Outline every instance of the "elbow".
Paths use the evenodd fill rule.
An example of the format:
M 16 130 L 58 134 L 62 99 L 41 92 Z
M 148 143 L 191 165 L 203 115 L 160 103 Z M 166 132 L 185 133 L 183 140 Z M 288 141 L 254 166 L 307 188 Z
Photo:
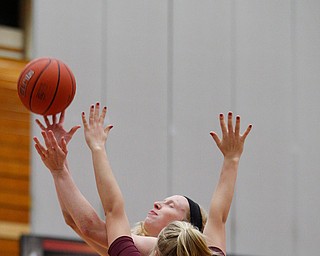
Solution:
M 114 215 L 113 216 L 117 215 L 122 214 L 125 212 L 125 208 L 124 201 L 122 195 L 121 195 L 117 197 L 115 196 L 113 201 L 111 202 L 113 203 L 106 203 L 103 205 L 104 209 L 104 213 L 106 217 Z
M 93 239 L 98 231 L 105 230 L 105 225 L 101 219 L 96 216 L 86 216 L 86 218 L 82 219 L 79 224 L 79 229 L 80 231 L 85 237 Z
M 114 215 L 116 213 L 124 211 L 125 206 L 123 197 L 120 190 L 112 193 L 108 193 L 110 194 L 108 198 L 109 198 L 109 200 L 102 200 L 103 207 L 105 215 L 106 216 L 110 215 Z M 113 199 L 110 200 L 110 197 L 111 198 Z
M 208 221 L 212 222 L 210 223 L 215 223 L 215 225 L 225 225 L 227 221 L 228 217 L 228 214 L 224 212 L 219 210 L 216 208 L 211 208 L 208 215 Z
M 219 214 L 220 213 L 215 213 L 217 214 L 214 214 L 212 218 L 216 221 L 214 222 L 218 222 L 222 224 L 226 224 L 228 217 L 228 215 L 223 213 Z
M 78 222 L 76 223 L 70 214 L 69 214 L 65 212 L 63 214 L 65 222 L 65 223 L 77 233 L 82 236 L 89 238 L 91 237 L 93 230 L 94 225 L 94 221 L 88 216 L 85 217 L 87 218 L 82 219 Z
M 93 230 L 93 224 L 92 220 L 91 220 L 87 218 L 83 220 L 82 220 L 79 226 L 79 229 L 82 234 L 86 237 L 90 237 L 92 232 L 90 231 Z
M 227 221 L 227 217 L 222 216 L 221 220 L 222 224 L 224 224 L 225 225 Z
M 88 238 L 90 238 L 92 235 L 93 230 L 92 230 L 91 226 L 92 226 L 91 222 L 90 224 L 89 221 L 84 221 L 86 222 L 81 223 L 80 228 L 79 226 L 80 231 L 83 235 L 84 236 Z
M 66 212 L 63 212 L 63 216 L 66 224 L 73 229 L 77 228 L 76 227 L 76 224 L 71 216 L 71 215 Z

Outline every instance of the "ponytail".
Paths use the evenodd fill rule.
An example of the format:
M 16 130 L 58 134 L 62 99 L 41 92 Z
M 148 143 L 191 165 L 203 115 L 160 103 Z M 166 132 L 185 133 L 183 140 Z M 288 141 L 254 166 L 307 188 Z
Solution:
M 214 254 L 207 246 L 207 244 L 203 235 L 200 231 L 193 227 L 190 223 L 182 221 L 175 221 L 170 223 L 167 227 L 163 229 L 159 235 L 156 249 L 159 256 L 210 256 Z

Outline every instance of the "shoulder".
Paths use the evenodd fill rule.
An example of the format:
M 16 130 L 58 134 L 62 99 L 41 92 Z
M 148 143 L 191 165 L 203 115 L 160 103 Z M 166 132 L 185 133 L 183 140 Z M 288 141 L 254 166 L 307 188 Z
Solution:
M 132 237 L 128 236 L 121 236 L 119 237 L 113 241 L 109 248 L 108 253 L 111 256 L 141 256 L 140 252 L 139 251 L 135 245 L 133 240 Z
M 134 243 L 142 255 L 150 255 L 150 254 L 154 248 L 157 242 L 157 238 L 156 237 L 152 237 L 136 235 L 132 234 L 132 237 L 134 241 Z

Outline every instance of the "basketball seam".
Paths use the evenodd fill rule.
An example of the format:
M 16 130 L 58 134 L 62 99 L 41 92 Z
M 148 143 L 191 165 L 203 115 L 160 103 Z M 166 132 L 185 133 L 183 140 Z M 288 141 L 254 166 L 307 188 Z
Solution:
M 58 78 L 55 90 L 55 92 L 49 105 L 46 110 L 41 114 L 44 115 L 45 115 L 51 107 L 57 94 L 58 88 L 59 90 L 60 80 L 60 65 L 59 61 L 55 60 L 57 61 L 58 69 Z
M 31 104 L 34 92 L 34 91 L 39 80 L 45 70 L 47 69 L 51 62 L 51 59 L 49 59 L 49 62 L 47 64 L 44 69 L 42 69 L 41 73 L 40 73 L 35 82 L 31 92 L 30 94 L 29 105 L 30 111 L 33 111 L 32 108 Z

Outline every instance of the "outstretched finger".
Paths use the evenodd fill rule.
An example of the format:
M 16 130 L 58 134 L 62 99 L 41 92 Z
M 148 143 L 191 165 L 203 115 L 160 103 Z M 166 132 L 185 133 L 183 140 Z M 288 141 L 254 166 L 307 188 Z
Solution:
M 50 141 L 52 149 L 59 149 L 59 146 L 57 141 L 55 137 L 53 132 L 50 130 L 48 132 L 48 138 Z
M 61 147 L 62 151 L 66 154 L 68 153 L 67 147 L 67 143 L 64 137 L 62 137 L 61 140 Z
M 43 152 L 47 151 L 46 150 L 46 149 L 40 142 L 37 137 L 34 137 L 33 139 L 35 143 L 35 145 L 37 145 L 39 149 L 40 149 L 42 153 L 45 154 Z
M 95 110 L 94 105 L 91 105 L 90 109 L 89 118 L 89 125 L 92 126 L 93 126 L 94 122 L 94 112 Z
M 218 147 L 220 145 L 221 141 L 219 137 L 215 132 L 211 131 L 210 134 L 217 145 Z
M 48 137 L 48 135 L 46 131 L 42 131 L 41 133 L 44 139 L 45 144 L 47 148 L 48 149 L 52 148 L 51 142 L 50 141 Z
M 233 133 L 233 123 L 232 119 L 233 115 L 232 112 L 228 112 L 228 131 L 229 133 Z
M 47 125 L 47 127 L 51 125 L 49 120 L 48 116 L 44 116 L 44 120 L 46 125 Z
M 235 133 L 235 135 L 238 137 L 240 134 L 240 117 L 238 114 L 236 117 Z
M 72 137 L 81 126 L 79 125 L 72 127 L 68 133 L 71 137 Z
M 88 128 L 88 124 L 86 119 L 85 112 L 82 112 L 81 119 L 82 117 L 82 122 L 85 130 L 86 129 Z
M 104 123 L 105 118 L 107 110 L 107 107 L 105 106 L 102 111 L 99 119 L 99 123 L 102 124 Z
M 36 144 L 34 145 L 36 150 L 42 159 L 46 158 L 45 157 L 45 154 L 43 150 L 42 152 L 42 150 L 39 146 L 39 144 Z
M 109 132 L 113 127 L 113 125 L 109 125 L 103 130 L 107 133 L 109 133 Z
M 99 119 L 100 105 L 100 104 L 98 101 L 95 105 L 94 118 L 95 121 L 98 121 Z
M 64 123 L 65 115 L 65 110 L 63 110 L 60 114 L 59 120 L 59 124 L 63 124 Z
M 56 118 L 57 120 L 56 115 L 55 113 L 53 116 L 52 114 L 52 124 L 56 124 Z
M 252 124 L 250 124 L 247 128 L 242 136 L 242 138 L 243 142 L 245 140 L 247 136 L 250 132 L 252 128 Z
M 41 130 L 45 130 L 46 128 L 41 122 L 39 119 L 36 119 L 35 121 L 37 125 L 38 125 Z
M 221 112 L 219 116 L 221 131 L 222 131 L 222 135 L 224 138 L 227 132 L 226 123 L 225 125 L 224 116 Z

